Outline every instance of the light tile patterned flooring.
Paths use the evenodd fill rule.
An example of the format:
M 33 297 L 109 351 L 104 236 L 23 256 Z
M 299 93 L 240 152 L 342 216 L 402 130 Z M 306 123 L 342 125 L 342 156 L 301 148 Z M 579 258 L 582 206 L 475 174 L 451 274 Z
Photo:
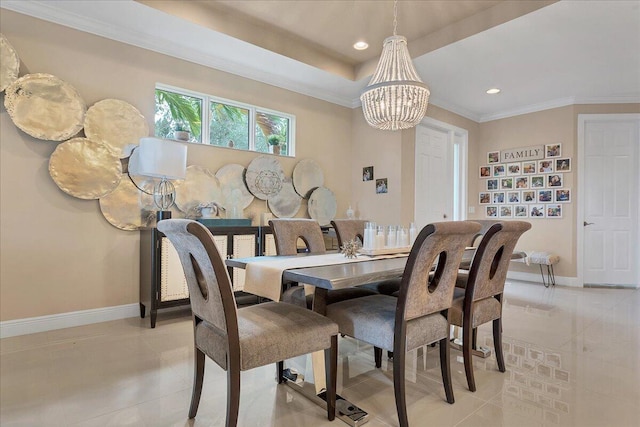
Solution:
M 408 356 L 407 391 L 409 420 L 412 426 L 602 426 L 623 427 L 640 425 L 640 290 L 622 289 L 584 289 L 560 287 L 546 289 L 539 284 L 512 282 L 507 284 L 504 314 L 504 345 L 507 373 L 498 372 L 494 357 L 474 360 L 478 392 L 468 392 L 460 351 L 452 351 L 452 371 L 456 404 L 446 404 L 441 381 L 437 348 L 415 351 Z M 149 329 L 148 321 L 134 318 L 0 340 L 0 426 L 224 426 L 226 392 L 225 372 L 208 360 L 199 414 L 194 422 L 187 419 L 192 377 L 192 334 L 189 314 L 185 311 L 160 314 L 157 329 Z M 346 426 L 340 421 L 328 422 L 322 409 L 286 387 L 275 384 L 273 365 L 243 373 L 239 426 Z M 372 348 L 351 339 L 340 339 L 338 392 L 371 413 L 370 427 L 398 426 L 394 400 L 391 364 L 384 359 L 382 369 L 374 369 Z M 492 348 L 490 327 L 484 325 L 479 331 L 479 344 Z M 303 369 L 310 365 L 305 357 L 289 362 Z

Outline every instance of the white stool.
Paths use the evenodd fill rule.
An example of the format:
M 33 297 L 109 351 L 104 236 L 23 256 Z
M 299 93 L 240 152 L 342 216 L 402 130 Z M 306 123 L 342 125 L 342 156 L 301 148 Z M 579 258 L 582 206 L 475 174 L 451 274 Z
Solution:
M 549 288 L 549 284 L 555 286 L 555 277 L 553 267 L 554 264 L 558 263 L 560 259 L 558 255 L 552 253 L 546 252 L 527 252 L 527 256 L 526 261 L 527 264 L 537 264 L 540 266 L 540 270 L 544 286 Z M 543 265 L 545 265 L 547 270 L 547 276 L 545 281 L 545 275 L 543 269 Z

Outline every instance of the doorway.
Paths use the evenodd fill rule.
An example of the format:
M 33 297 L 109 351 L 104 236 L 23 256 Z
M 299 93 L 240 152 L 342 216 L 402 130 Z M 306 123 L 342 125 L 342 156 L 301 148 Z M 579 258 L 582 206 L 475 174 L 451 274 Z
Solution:
M 467 151 L 468 131 L 431 118 L 425 118 L 416 128 L 415 159 L 415 174 L 414 215 L 416 227 L 420 229 L 431 222 L 435 222 L 466 219 L 467 187 Z
M 639 287 L 640 280 L 640 114 L 626 114 L 592 115 L 578 115 L 578 182 L 577 249 L 579 282 L 586 286 Z

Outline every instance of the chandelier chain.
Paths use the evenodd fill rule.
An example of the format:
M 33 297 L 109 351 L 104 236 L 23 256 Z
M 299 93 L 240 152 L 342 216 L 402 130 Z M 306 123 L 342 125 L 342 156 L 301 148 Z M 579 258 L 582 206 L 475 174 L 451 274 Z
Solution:
M 397 34 L 397 0 L 394 0 L 394 12 L 393 31 L 393 35 L 396 36 Z

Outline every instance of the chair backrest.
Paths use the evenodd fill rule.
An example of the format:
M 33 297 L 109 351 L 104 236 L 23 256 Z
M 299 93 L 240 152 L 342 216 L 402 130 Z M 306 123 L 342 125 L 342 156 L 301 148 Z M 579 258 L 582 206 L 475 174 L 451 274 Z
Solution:
M 170 219 L 157 222 L 157 229 L 165 234 L 177 251 L 181 262 L 189 291 L 192 313 L 198 318 L 206 321 L 218 329 L 220 334 L 232 340 L 237 339 L 238 334 L 237 319 L 237 310 L 231 282 L 225 265 L 216 246 L 212 235 L 208 229 L 196 221 L 184 219 Z
M 396 316 L 396 326 L 403 322 L 429 314 L 447 309 L 451 306 L 459 265 L 466 246 L 473 235 L 479 231 L 480 225 L 470 221 L 452 221 L 428 224 L 419 233 L 412 247 L 403 275 L 400 287 Z M 437 266 L 430 280 L 430 274 L 432 267 L 437 260 Z
M 479 243 L 484 235 L 489 229 L 489 228 L 500 221 L 496 220 L 472 220 L 478 223 L 482 226 L 481 227 L 480 231 L 475 235 L 469 245 L 469 246 L 476 247 L 480 244 Z
M 521 235 L 531 228 L 531 224 L 524 221 L 504 221 L 493 224 L 484 235 L 479 245 L 470 268 L 466 287 L 465 300 L 471 296 L 470 301 L 476 301 L 503 293 L 507 272 L 515 246 Z
M 339 247 L 342 247 L 345 242 L 356 239 L 360 239 L 360 243 L 362 244 L 364 240 L 364 229 L 366 220 L 346 219 L 336 219 L 331 221 L 331 223 L 336 232 Z
M 301 239 L 305 244 L 310 253 L 318 254 L 322 254 L 326 252 L 326 248 L 321 228 L 318 222 L 312 219 L 307 219 L 298 218 L 294 219 L 273 219 L 268 222 L 271 227 L 273 232 L 276 246 L 276 251 L 278 255 L 296 255 L 298 252 L 298 240 Z

